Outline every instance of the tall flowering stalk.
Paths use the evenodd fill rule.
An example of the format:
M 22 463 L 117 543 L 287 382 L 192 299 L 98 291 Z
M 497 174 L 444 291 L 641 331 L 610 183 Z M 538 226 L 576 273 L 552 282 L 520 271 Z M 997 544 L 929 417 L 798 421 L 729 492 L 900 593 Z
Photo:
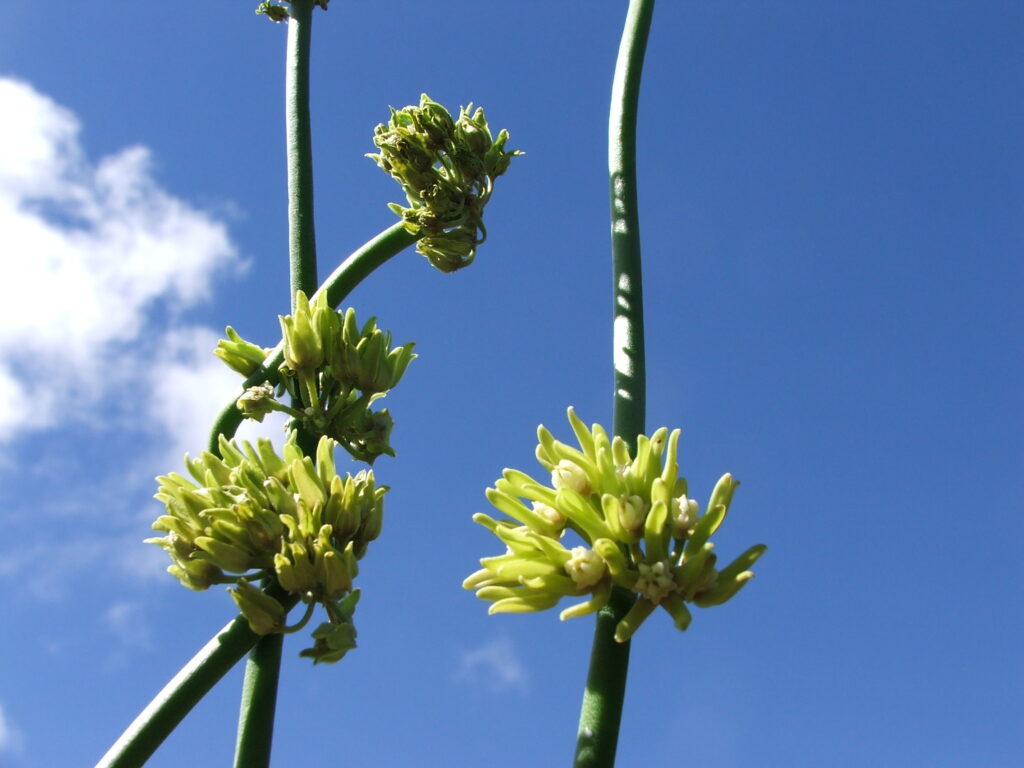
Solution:
M 609 167 L 614 304 L 613 349 L 614 374 L 613 433 L 623 439 L 635 451 L 632 441 L 645 432 L 646 383 L 641 260 L 636 165 L 636 129 L 642 68 L 655 0 L 630 0 L 615 68 L 609 117 Z M 615 642 L 616 628 L 633 607 L 633 599 L 629 592 L 620 588 L 597 618 L 586 685 L 583 696 L 575 757 L 575 768 L 610 768 L 614 765 L 630 652 L 630 644 Z
M 290 0 L 286 62 L 286 147 L 288 190 L 289 270 L 289 294 L 294 312 L 299 291 L 312 295 L 318 284 L 314 220 L 312 146 L 309 106 L 309 66 L 313 10 L 320 0 Z M 236 768 L 265 768 L 269 767 L 283 638 L 282 634 L 274 632 L 261 638 L 249 656 L 244 677 L 235 759 Z M 296 438 L 307 454 L 311 453 L 312 433 L 301 426 Z M 264 586 L 272 586 L 274 579 L 266 579 Z M 328 3 L 324 0 L 322 7 L 326 10 Z
M 166 685 L 97 764 L 102 768 L 140 767 L 197 702 L 248 651 L 234 765 L 240 768 L 264 768 L 269 765 L 282 637 L 305 627 L 319 605 L 327 618 L 312 631 L 313 645 L 301 653 L 317 662 L 336 662 L 355 646 L 354 613 L 360 592 L 353 583 L 369 543 L 382 533 L 384 491 L 369 470 L 341 477 L 334 466 L 335 446 L 368 464 L 381 454 L 390 454 L 391 414 L 373 405 L 398 383 L 414 356 L 412 343 L 391 347 L 391 336 L 371 319 L 359 324 L 353 310 L 334 311 L 351 290 L 379 266 L 413 244 L 442 272 L 468 266 L 484 239 L 483 210 L 493 191 L 494 179 L 506 171 L 517 151 L 505 149 L 508 133 L 493 138 L 481 109 L 463 108 L 458 118 L 425 96 L 419 105 L 392 111 L 391 127 L 377 126 L 373 159 L 401 183 L 411 207 L 391 206 L 402 220 L 356 250 L 318 287 L 313 208 L 312 153 L 309 114 L 309 50 L 313 9 L 327 9 L 328 0 L 262 2 L 256 12 L 288 25 L 286 104 L 291 314 L 281 318 L 282 341 L 271 349 L 249 342 L 230 326 L 215 353 L 244 379 L 239 395 L 226 405 L 212 426 L 207 451 L 185 462 L 189 477 L 172 472 L 160 478 L 157 496 L 166 509 L 153 527 L 164 535 L 151 539 L 171 557 L 170 573 L 194 591 L 225 584 L 240 612 Z M 230 441 L 243 418 L 259 421 L 274 410 L 291 416 L 289 437 L 280 456 L 266 440 L 251 444 Z M 412 147 L 419 147 L 414 174 L 398 160 Z M 287 615 L 296 604 L 306 606 L 299 621 L 288 625 Z
M 287 25 L 286 127 L 291 314 L 281 317 L 282 341 L 271 349 L 249 342 L 230 326 L 214 353 L 244 378 L 240 390 L 215 421 L 206 451 L 186 461 L 186 474 L 169 473 L 158 478 L 157 498 L 165 505 L 151 540 L 171 557 L 170 573 L 193 591 L 225 584 L 240 613 L 173 678 L 98 764 L 104 768 L 140 767 L 198 700 L 247 652 L 235 759 L 236 768 L 269 767 L 283 635 L 304 630 L 319 609 L 324 614 L 302 656 L 324 663 L 338 662 L 356 645 L 357 565 L 383 529 L 385 488 L 369 469 L 342 476 L 335 465 L 336 447 L 368 465 L 390 450 L 391 414 L 376 405 L 401 379 L 414 356 L 412 342 L 393 347 L 390 332 L 337 307 L 354 287 L 377 267 L 412 244 L 439 271 L 450 273 L 470 265 L 487 235 L 482 214 L 496 183 L 519 151 L 507 150 L 508 132 L 491 133 L 482 109 L 465 106 L 456 117 L 424 94 L 418 105 L 391 110 L 390 119 L 375 128 L 370 158 L 400 183 L 408 204 L 389 204 L 401 221 L 357 249 L 320 285 L 317 272 L 309 99 L 309 54 L 313 11 L 327 8 L 330 0 L 265 0 L 256 12 Z M 728 513 L 738 482 L 723 474 L 701 509 L 678 470 L 679 430 L 645 433 L 645 374 L 642 288 L 635 160 L 639 83 L 654 0 L 631 0 L 616 65 L 609 129 L 614 305 L 614 407 L 611 433 L 567 411 L 576 446 L 561 442 L 540 426 L 536 453 L 542 478 L 507 468 L 485 495 L 502 516 L 474 515 L 506 549 L 485 559 L 463 583 L 496 613 L 536 612 L 570 601 L 560 614 L 562 620 L 596 613 L 597 619 L 574 765 L 607 768 L 614 764 L 631 639 L 648 617 L 662 608 L 679 631 L 691 625 L 691 606 L 706 608 L 727 602 L 754 576 L 750 568 L 766 550 L 762 544 L 751 547 L 721 568 L 711 539 Z M 266 439 L 252 444 L 231 440 L 243 418 L 259 421 L 274 410 L 290 416 L 289 436 L 279 454 Z M 304 605 L 300 619 L 288 624 L 290 610 Z
M 597 423 L 588 429 L 570 407 L 568 416 L 579 447 L 560 442 L 543 426 L 538 429 L 537 459 L 551 480 L 543 483 L 520 471 L 507 468 L 486 495 L 493 506 L 508 517 L 497 519 L 479 512 L 473 519 L 491 531 L 506 548 L 504 553 L 481 559 L 481 568 L 466 579 L 463 586 L 491 604 L 489 613 L 522 613 L 550 609 L 566 598 L 577 601 L 560 612 L 562 620 L 597 613 L 590 665 L 583 699 L 574 764 L 578 768 L 610 768 L 614 765 L 632 635 L 660 607 L 670 616 L 677 629 L 686 630 L 692 619 L 688 604 L 706 608 L 729 601 L 754 575 L 749 569 L 766 549 L 756 544 L 720 570 L 711 537 L 723 523 L 738 482 L 726 473 L 713 489 L 703 515 L 678 472 L 678 430 L 659 429 L 648 438 L 645 434 L 645 369 L 642 284 L 636 169 L 636 125 L 642 63 L 653 12 L 653 0 L 631 0 L 616 65 L 609 125 L 609 162 L 614 300 L 613 350 L 614 378 L 613 437 Z M 564 542 L 570 532 L 578 541 Z

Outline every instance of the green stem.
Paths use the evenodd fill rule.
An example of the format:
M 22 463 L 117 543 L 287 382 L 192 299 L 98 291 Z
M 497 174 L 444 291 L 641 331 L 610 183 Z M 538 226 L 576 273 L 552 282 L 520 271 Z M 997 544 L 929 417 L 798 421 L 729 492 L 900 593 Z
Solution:
M 360 282 L 381 265 L 417 241 L 418 236 L 410 234 L 399 221 L 359 248 L 343 261 L 327 279 L 321 289 L 327 292 L 328 303 L 336 308 Z M 235 405 L 236 396 L 223 409 L 213 424 L 207 449 L 219 456 L 219 436 L 233 437 L 244 417 Z M 278 370 L 284 359 L 283 344 L 279 343 L 272 351 L 259 370 L 243 382 L 242 389 L 266 382 L 276 385 L 281 377 Z M 311 302 L 315 295 L 310 297 Z
M 234 764 L 235 768 L 269 765 L 269 758 L 271 750 L 279 675 L 284 635 L 277 633 L 262 637 L 250 653 L 247 661 L 242 694 L 237 745 Z
M 613 354 L 615 373 L 613 433 L 626 441 L 635 456 L 637 436 L 645 432 L 645 367 L 640 244 L 636 170 L 636 128 L 642 66 L 655 0 L 631 0 L 620 44 L 613 83 L 609 123 L 609 175 L 610 179 L 614 294 Z M 614 641 L 615 627 L 634 602 L 633 594 L 616 587 L 608 605 L 598 613 L 586 686 L 583 698 L 574 768 L 613 768 L 628 671 L 630 644 Z
M 168 683 L 136 718 L 97 764 L 96 768 L 138 768 L 144 764 L 160 745 L 195 705 L 259 640 L 259 636 L 252 632 L 246 620 L 239 615 L 213 637 Z M 289 610 L 294 604 L 296 599 L 278 590 L 270 592 Z
M 286 136 L 288 191 L 290 280 L 292 308 L 294 312 L 295 291 L 301 290 L 309 297 L 318 286 L 314 223 L 312 146 L 309 103 L 309 61 L 314 0 L 291 0 L 289 12 L 286 64 Z
M 309 106 L 309 64 L 314 0 L 290 0 L 286 62 L 286 140 L 288 185 L 290 289 L 291 308 L 294 313 L 297 291 L 313 296 L 318 286 L 314 217 L 312 146 Z M 246 666 L 241 700 L 234 768 L 269 768 L 283 643 L 283 635 L 277 633 L 262 637 L 250 653 Z M 300 428 L 297 442 L 306 455 L 315 455 L 315 436 Z M 308 387 L 312 407 L 317 407 L 315 388 L 314 384 Z M 301 399 L 291 403 L 293 408 L 302 409 Z

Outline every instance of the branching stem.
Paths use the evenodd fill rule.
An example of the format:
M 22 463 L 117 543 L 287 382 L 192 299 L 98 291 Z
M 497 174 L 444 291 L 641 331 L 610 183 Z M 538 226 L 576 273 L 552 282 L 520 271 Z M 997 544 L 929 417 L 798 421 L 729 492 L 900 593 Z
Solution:
M 246 620 L 239 615 L 221 630 L 177 673 L 136 718 L 97 764 L 95 768 L 140 768 L 194 706 L 256 643 L 260 636 L 252 632 Z M 277 589 L 269 592 L 288 609 L 295 604 L 295 598 Z
M 407 232 L 399 221 L 366 243 L 346 258 L 324 282 L 321 291 L 326 291 L 329 305 L 336 308 L 360 282 L 381 265 L 416 242 L 418 237 Z M 233 437 L 244 417 L 235 404 L 236 396 L 223 409 L 213 424 L 207 449 L 219 456 L 219 436 Z M 271 352 L 258 371 L 243 382 L 242 389 L 268 382 L 276 386 L 280 378 L 278 370 L 284 359 L 283 343 L 279 343 Z M 320 291 L 310 296 L 311 303 Z

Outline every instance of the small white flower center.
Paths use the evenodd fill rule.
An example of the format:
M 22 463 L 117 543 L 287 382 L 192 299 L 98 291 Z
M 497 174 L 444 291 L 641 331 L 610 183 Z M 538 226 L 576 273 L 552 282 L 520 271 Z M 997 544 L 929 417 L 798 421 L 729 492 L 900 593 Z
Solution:
M 597 553 L 582 546 L 576 546 L 570 552 L 571 556 L 564 566 L 565 571 L 579 588 L 584 589 L 591 587 L 598 583 L 604 575 L 606 568 L 604 561 Z
M 684 538 L 692 534 L 699 512 L 699 503 L 684 494 L 671 500 L 671 510 L 673 518 L 673 534 L 675 538 Z
M 653 564 L 642 563 L 638 565 L 640 576 L 634 588 L 638 592 L 644 597 L 657 604 L 665 597 L 677 588 L 672 577 L 670 562 L 666 561 L 660 561 Z

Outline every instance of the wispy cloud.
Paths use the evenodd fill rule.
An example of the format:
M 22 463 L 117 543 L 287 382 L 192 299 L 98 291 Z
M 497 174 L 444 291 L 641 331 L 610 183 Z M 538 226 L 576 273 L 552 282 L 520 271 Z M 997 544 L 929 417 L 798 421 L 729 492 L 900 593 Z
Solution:
M 148 412 L 149 422 L 159 429 L 165 437 L 167 448 L 161 460 L 162 466 L 180 470 L 181 459 L 186 452 L 194 455 L 205 448 L 212 422 L 226 404 L 240 392 L 240 378 L 211 353 L 220 335 L 209 329 L 196 327 L 171 329 L 165 334 L 160 358 L 152 362 L 146 374 L 146 388 L 149 393 Z M 277 444 L 283 443 L 285 416 L 275 413 L 265 418 L 263 423 L 243 422 L 237 433 L 239 438 L 253 440 L 257 435 L 275 438 Z
M 486 688 L 494 692 L 515 691 L 526 693 L 528 684 L 526 672 L 517 654 L 512 640 L 506 636 L 501 636 L 476 648 L 462 653 L 455 676 L 457 680 Z
M 7 716 L 3 703 L 0 701 L 0 753 L 15 754 L 22 752 L 24 742 L 22 734 L 16 726 L 11 722 Z
M 153 362 L 146 375 L 146 386 L 150 396 L 147 408 L 150 422 L 164 434 L 167 446 L 164 463 L 178 470 L 184 452 L 195 454 L 206 447 L 208 433 L 213 419 L 230 399 L 239 393 L 241 378 L 210 353 L 220 336 L 210 329 L 191 327 L 171 330 L 165 335 L 160 357 Z
M 224 224 L 162 189 L 151 174 L 150 151 L 137 145 L 90 163 L 78 141 L 80 125 L 75 115 L 23 82 L 0 77 L 0 145 L 17 149 L 0 154 L 0 306 L 5 308 L 0 331 L 0 443 L 25 432 L 49 428 L 68 419 L 79 419 L 104 398 L 135 384 L 164 340 L 164 331 L 152 319 L 163 314 L 175 319 L 179 311 L 209 297 L 213 277 L 222 269 L 242 266 Z
M 155 547 L 141 545 L 159 505 L 142 501 L 154 491 L 153 475 L 181 468 L 182 453 L 202 451 L 211 419 L 238 388 L 239 379 L 211 355 L 218 333 L 183 320 L 183 310 L 210 298 L 216 275 L 245 268 L 223 222 L 166 191 L 153 176 L 149 150 L 137 145 L 94 161 L 87 156 L 78 139 L 82 124 L 74 114 L 24 82 L 0 76 L 0 145 L 14 150 L 0 153 L 0 440 L 0 446 L 70 425 L 81 439 L 74 449 L 54 444 L 23 462 L 18 451 L 5 451 L 1 470 L 47 492 L 31 495 L 11 493 L 8 545 L 0 544 L 0 577 L 19 578 L 32 595 L 59 599 L 82 571 L 98 569 L 126 585 L 144 583 L 155 574 L 166 580 L 166 557 Z M 66 477 L 82 477 L 81 488 L 69 487 Z M 44 570 L 31 566 L 41 558 L 49 564 Z M 122 465 L 105 459 L 116 452 Z

